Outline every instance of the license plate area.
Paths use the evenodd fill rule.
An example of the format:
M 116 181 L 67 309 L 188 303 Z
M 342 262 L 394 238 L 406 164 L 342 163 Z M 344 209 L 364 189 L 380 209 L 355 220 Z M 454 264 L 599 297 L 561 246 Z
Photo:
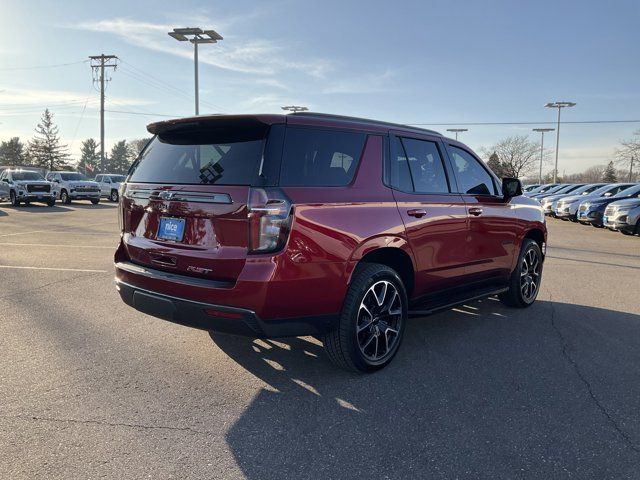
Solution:
M 180 242 L 184 239 L 185 219 L 169 217 L 160 217 L 160 221 L 157 234 L 157 239 Z

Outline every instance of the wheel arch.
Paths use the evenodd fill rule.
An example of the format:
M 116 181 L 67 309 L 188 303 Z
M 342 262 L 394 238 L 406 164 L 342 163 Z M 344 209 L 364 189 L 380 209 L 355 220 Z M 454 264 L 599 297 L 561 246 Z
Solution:
M 536 228 L 532 228 L 525 233 L 523 239 L 532 239 L 537 243 L 540 248 L 541 252 L 545 255 L 545 250 L 546 236 L 543 230 Z
M 377 263 L 385 265 L 395 270 L 401 278 L 407 291 L 407 295 L 410 299 L 415 283 L 415 262 L 410 248 L 405 239 L 398 237 L 386 237 L 378 237 L 362 244 L 357 248 L 351 258 L 351 270 L 349 273 L 349 282 L 350 284 L 354 272 L 358 266 L 367 263 Z

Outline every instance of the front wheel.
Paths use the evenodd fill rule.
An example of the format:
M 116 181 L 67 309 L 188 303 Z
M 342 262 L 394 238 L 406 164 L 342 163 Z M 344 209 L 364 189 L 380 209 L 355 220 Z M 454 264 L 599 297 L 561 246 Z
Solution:
M 10 194 L 10 202 L 12 206 L 16 207 L 20 205 L 20 201 L 17 197 L 16 193 L 13 191 L 11 191 Z
M 322 340 L 328 355 L 334 364 L 349 371 L 366 373 L 378 370 L 389 364 L 397 352 L 402 340 L 408 314 L 406 290 L 400 277 L 394 270 L 384 265 L 371 263 L 360 266 L 355 272 L 347 293 L 337 328 L 323 336 Z
M 119 198 L 119 196 L 118 191 L 114 189 L 114 190 L 111 191 L 109 198 L 112 202 L 118 202 Z
M 92 199 L 90 200 L 93 205 L 97 205 L 98 204 L 100 200 L 98 199 Z
M 60 199 L 63 204 L 69 204 L 71 203 L 71 199 L 67 191 L 66 190 L 62 190 L 60 194 Z
M 514 307 L 524 308 L 533 304 L 538 294 L 542 277 L 543 259 L 539 245 L 533 240 L 528 238 L 524 240 L 518 260 L 518 263 L 511 276 L 509 290 L 499 295 L 500 300 L 506 305 Z
M 56 201 L 55 198 L 50 198 L 52 199 L 47 200 L 47 202 L 46 202 L 49 207 L 53 207 L 54 206 Z

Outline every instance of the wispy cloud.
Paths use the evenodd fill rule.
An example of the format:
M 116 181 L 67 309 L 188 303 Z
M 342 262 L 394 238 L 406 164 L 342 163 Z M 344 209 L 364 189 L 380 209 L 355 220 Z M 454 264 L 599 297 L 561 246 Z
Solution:
M 6 110 L 12 110 L 29 109 L 37 107 L 58 106 L 89 103 L 90 104 L 97 102 L 98 93 L 77 92 L 71 91 L 36 89 L 30 89 L 3 87 L 0 91 L 0 103 L 4 106 Z M 126 106 L 146 105 L 152 103 L 148 101 L 137 98 L 132 98 L 119 96 L 109 97 L 109 103 L 113 105 Z
M 286 70 L 294 70 L 313 77 L 324 77 L 333 67 L 332 62 L 324 59 L 301 60 L 292 57 L 286 48 L 270 40 L 251 38 L 236 38 L 233 43 L 224 41 L 217 44 L 214 49 L 201 49 L 199 57 L 201 62 L 230 71 L 258 75 L 273 75 Z M 149 49 L 185 58 L 192 58 L 192 50 L 178 44 L 166 34 L 174 27 L 168 24 L 152 23 L 125 18 L 114 18 L 101 20 L 84 22 L 71 27 L 101 33 L 108 32 L 116 35 L 129 43 Z

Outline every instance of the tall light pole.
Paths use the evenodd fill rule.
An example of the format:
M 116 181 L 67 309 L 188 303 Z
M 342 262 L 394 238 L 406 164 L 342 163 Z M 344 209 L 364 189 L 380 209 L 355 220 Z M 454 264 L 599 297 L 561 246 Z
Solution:
M 541 134 L 541 143 L 540 158 L 539 181 L 540 186 L 542 183 L 542 169 L 543 162 L 544 140 L 544 136 L 545 132 L 548 132 L 556 130 L 552 128 L 534 128 L 533 131 L 542 133 Z
M 560 131 L 560 127 L 561 109 L 564 108 L 574 107 L 576 104 L 575 102 L 558 101 L 554 102 L 545 103 L 544 107 L 549 108 L 558 108 L 557 124 L 556 141 L 555 162 L 555 166 L 553 176 L 553 182 L 556 183 L 557 181 L 558 163 L 559 141 Z
M 194 46 L 194 65 L 195 87 L 195 115 L 199 115 L 199 89 L 198 66 L 198 45 L 203 44 L 218 43 L 216 42 L 223 39 L 223 37 L 213 30 L 203 30 L 197 27 L 192 27 L 188 28 L 174 28 L 172 32 L 168 32 L 168 35 L 179 41 L 183 42 L 189 40 Z
M 458 139 L 458 133 L 460 133 L 468 131 L 468 129 L 462 128 L 450 128 L 452 129 L 447 129 L 447 131 L 456 133 L 455 134 L 455 138 L 457 142 Z
M 308 111 L 308 107 L 302 106 L 291 105 L 289 106 L 282 106 L 281 109 L 287 111 L 294 113 L 306 111 Z

